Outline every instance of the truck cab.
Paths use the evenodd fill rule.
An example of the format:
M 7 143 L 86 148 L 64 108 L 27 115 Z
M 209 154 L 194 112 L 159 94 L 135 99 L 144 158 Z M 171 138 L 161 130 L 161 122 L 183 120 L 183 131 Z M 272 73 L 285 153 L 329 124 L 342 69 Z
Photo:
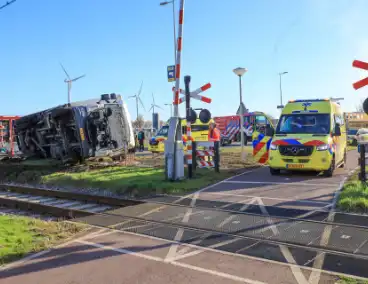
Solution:
M 269 160 L 268 162 L 271 175 L 279 174 L 281 170 L 309 170 L 319 172 L 324 172 L 325 176 L 332 177 L 334 170 L 338 167 L 342 167 L 346 163 L 347 147 L 347 143 L 346 130 L 341 106 L 336 102 L 330 99 L 315 99 L 313 100 L 300 100 L 290 101 L 283 110 L 278 123 L 273 137 L 269 147 Z

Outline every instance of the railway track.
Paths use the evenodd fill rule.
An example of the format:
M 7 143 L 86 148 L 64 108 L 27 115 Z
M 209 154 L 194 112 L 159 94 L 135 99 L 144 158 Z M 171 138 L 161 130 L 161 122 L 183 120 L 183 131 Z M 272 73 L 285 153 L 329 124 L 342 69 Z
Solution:
M 143 204 L 154 204 L 158 206 L 165 206 L 173 208 L 192 208 L 252 216 L 264 216 L 264 213 L 260 206 L 251 204 L 245 208 L 243 203 L 235 203 L 231 202 L 203 200 L 197 199 L 195 205 L 191 205 L 192 198 L 182 198 L 174 196 L 159 196 L 152 198 L 134 199 L 114 197 L 83 193 L 72 191 L 68 191 L 7 184 L 0 184 L 0 205 L 7 206 L 8 199 L 13 199 L 8 204 L 12 208 L 11 203 L 17 206 L 17 200 L 27 203 L 27 197 L 39 196 L 39 198 L 50 198 L 50 200 L 42 200 L 38 203 L 36 197 L 28 209 L 37 211 L 37 207 L 41 208 L 58 207 L 67 209 L 71 218 L 83 213 L 99 213 L 112 210 L 121 207 L 131 206 Z M 296 221 L 316 223 L 321 223 L 326 225 L 343 226 L 360 229 L 368 229 L 368 215 L 351 214 L 340 212 L 334 212 L 334 222 L 327 221 L 329 211 L 325 210 L 313 210 L 293 209 L 270 206 L 262 206 L 272 218 L 277 218 L 275 224 L 279 224 Z M 80 202 L 67 206 L 53 206 L 59 204 L 53 202 L 60 199 L 61 202 Z M 101 205 L 102 211 L 95 210 L 87 205 L 90 204 Z M 39 206 L 32 208 L 34 202 Z M 3 193 L 8 192 L 8 196 Z M 14 194 L 12 198 L 10 194 Z
M 287 247 L 294 256 L 297 265 L 311 267 L 314 259 L 321 254 L 326 254 L 326 264 L 323 269 L 332 272 L 368 278 L 368 272 L 365 268 L 368 264 L 368 247 L 363 239 L 368 237 L 368 226 L 365 225 L 364 216 L 336 213 L 337 223 L 325 222 L 328 212 L 323 211 L 313 212 L 303 218 L 289 217 L 262 216 L 251 210 L 251 212 L 230 210 L 225 205 L 199 203 L 199 207 L 185 205 L 187 199 L 182 199 L 176 203 L 170 202 L 149 202 L 145 200 L 130 200 L 63 191 L 5 185 L 0 185 L 0 205 L 25 210 L 30 210 L 40 213 L 46 213 L 61 217 L 74 218 L 74 221 L 117 230 L 151 236 L 175 242 L 175 235 L 179 229 L 183 230 L 182 243 L 190 244 L 237 254 L 265 258 L 281 262 L 286 262 L 281 253 L 281 247 Z M 326 244 L 321 245 L 320 238 L 327 225 L 332 229 L 332 241 Z M 191 209 L 189 222 L 183 222 L 183 218 L 189 209 Z M 226 225 L 224 220 L 232 219 Z M 356 219 L 364 220 L 358 224 Z M 362 238 L 359 243 L 355 237 Z M 356 223 L 350 224 L 354 219 Z M 333 233 L 336 232 L 335 240 Z M 150 211 L 154 213 L 145 214 Z

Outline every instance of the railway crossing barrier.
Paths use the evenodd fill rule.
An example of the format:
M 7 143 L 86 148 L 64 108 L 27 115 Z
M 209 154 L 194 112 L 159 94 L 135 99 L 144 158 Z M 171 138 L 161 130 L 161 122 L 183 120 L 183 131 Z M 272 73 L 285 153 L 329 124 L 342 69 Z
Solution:
M 368 141 L 364 139 L 364 135 L 360 135 L 358 138 L 358 152 L 360 153 L 360 157 L 358 161 L 360 168 L 359 178 L 362 182 L 366 182 L 367 178 L 366 173 L 366 167 L 368 164 Z M 354 60 L 352 66 L 359 69 L 368 70 L 368 63 L 358 60 Z M 354 89 L 357 90 L 368 85 L 368 77 L 354 83 L 353 86 Z M 363 103 L 363 109 L 366 114 L 368 114 L 368 99 L 367 97 Z
M 195 171 L 197 167 L 200 168 L 214 168 L 216 172 L 219 172 L 220 166 L 220 142 L 218 141 L 213 142 L 209 141 L 203 142 L 199 142 L 193 141 L 192 146 L 192 155 L 193 167 L 193 171 Z
M 190 98 L 196 99 L 202 101 L 206 103 L 211 103 L 211 99 L 203 96 L 198 95 L 211 87 L 210 82 L 200 88 L 192 92 L 190 90 L 190 86 L 191 76 L 185 76 L 184 79 L 185 87 L 185 91 L 175 89 L 175 94 L 180 92 L 186 95 L 177 102 L 181 103 L 185 101 L 186 105 L 186 114 L 187 128 L 186 126 L 187 134 L 187 153 L 186 157 L 188 168 L 188 177 L 192 179 L 193 173 L 193 149 L 191 131 L 191 123 L 197 119 L 197 115 L 195 111 L 190 107 Z M 209 116 L 209 120 L 211 113 L 207 110 L 203 110 L 200 112 L 208 114 L 204 116 Z M 201 114 L 200 117 L 201 119 Z

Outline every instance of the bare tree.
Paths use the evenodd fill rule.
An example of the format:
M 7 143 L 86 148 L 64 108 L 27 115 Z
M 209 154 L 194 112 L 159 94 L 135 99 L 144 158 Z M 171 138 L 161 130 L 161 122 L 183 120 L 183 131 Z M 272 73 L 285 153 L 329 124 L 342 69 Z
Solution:
M 142 115 L 138 115 L 137 119 L 133 122 L 133 127 L 136 128 L 142 128 L 144 124 L 144 119 Z
M 360 104 L 356 105 L 356 107 L 355 107 L 357 112 L 364 112 L 363 105 L 364 100 L 361 100 Z
M 144 128 L 149 128 L 149 130 L 152 126 L 152 121 L 145 121 L 143 125 Z

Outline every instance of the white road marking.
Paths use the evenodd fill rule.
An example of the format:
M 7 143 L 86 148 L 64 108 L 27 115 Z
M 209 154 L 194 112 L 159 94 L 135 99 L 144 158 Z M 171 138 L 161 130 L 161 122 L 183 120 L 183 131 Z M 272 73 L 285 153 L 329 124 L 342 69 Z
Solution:
M 341 238 L 344 239 L 349 239 L 352 237 L 347 235 L 342 235 Z
M 233 214 L 231 215 L 225 219 L 218 225 L 217 224 L 217 228 L 221 228 L 225 225 L 232 221 L 233 219 L 237 217 L 238 216 Z M 239 211 L 240 211 L 240 212 L 245 210 L 256 201 L 256 198 L 253 198 L 250 203 L 245 204 L 241 207 Z
M 294 185 L 313 186 L 328 187 L 328 186 L 332 187 L 336 187 L 336 185 L 330 183 L 326 184 L 316 183 L 296 182 L 298 181 L 292 182 L 276 182 L 258 181 L 225 181 L 222 183 L 226 183 L 245 184 L 257 184 L 276 185 Z
M 252 201 L 255 198 L 253 197 L 251 198 L 247 198 L 244 200 L 236 201 L 237 204 L 238 203 L 242 203 L 247 204 L 247 203 Z M 229 207 L 234 205 L 235 203 L 235 202 L 225 201 L 229 203 L 224 205 L 223 205 L 218 208 L 225 209 Z
M 308 267 L 301 266 L 297 264 L 288 264 L 281 262 L 268 259 L 265 259 L 248 255 L 243 254 L 239 254 L 226 251 L 222 251 L 214 248 L 208 247 L 201 247 L 194 245 L 188 243 L 176 242 L 158 237 L 148 235 L 144 235 L 137 233 L 118 230 L 109 228 L 108 230 L 110 230 L 114 233 L 120 234 L 124 235 L 125 234 L 133 236 L 140 238 L 145 238 L 155 240 L 172 244 L 175 243 L 179 244 L 183 246 L 188 246 L 198 250 L 198 252 L 203 250 L 204 251 L 208 251 L 226 255 L 233 256 L 250 260 L 263 262 L 281 266 L 285 266 L 289 267 L 294 266 L 298 268 L 303 269 L 307 271 L 318 271 L 322 273 L 334 276 L 338 276 L 338 275 L 355 279 L 362 280 L 367 280 L 367 278 L 341 273 L 336 273 Z M 96 225 L 88 225 L 91 227 L 102 229 L 105 230 L 107 229 Z M 65 222 L 76 223 L 71 221 L 63 221 Z M 235 238 L 233 242 L 237 241 Z M 95 236 L 99 238 L 99 235 Z M 255 246 L 252 245 L 248 247 Z M 228 242 L 231 243 L 231 241 Z
M 208 192 L 205 194 L 218 195 L 226 196 L 243 197 L 254 198 L 259 197 L 263 199 L 265 199 L 281 201 L 295 202 L 317 204 L 328 204 L 331 202 L 323 201 L 305 200 L 301 199 L 297 199 L 279 198 L 268 197 L 256 196 L 248 195 L 236 194 L 220 192 Z
M 267 219 L 267 223 L 272 224 L 270 227 L 274 235 L 277 236 L 279 233 L 279 231 L 270 218 L 269 219 L 270 216 L 261 199 L 262 198 L 258 198 L 257 200 L 262 213 L 268 216 Z M 298 284 L 308 284 L 308 282 L 301 270 L 298 266 L 289 266 Z M 285 246 L 283 245 L 279 245 L 281 251 L 286 260 L 287 260 L 288 264 L 292 264 L 296 265 L 297 264 L 289 249 Z
M 203 192 L 220 184 L 228 181 L 234 178 L 249 174 L 258 170 L 262 168 L 263 167 L 259 167 L 236 175 L 228 178 L 224 180 L 218 182 L 212 185 L 210 185 L 195 192 L 181 197 L 177 200 L 173 202 L 174 204 L 179 202 L 192 196 L 193 196 L 194 199 L 194 196 L 198 195 L 202 192 Z M 198 196 L 197 197 L 198 199 Z
M 354 254 L 358 252 L 360 248 L 361 248 L 366 244 L 368 240 L 364 240 L 366 241 L 362 242 L 354 252 Z
M 193 195 L 190 205 L 190 207 L 194 207 L 197 200 L 201 192 L 202 192 L 235 177 L 241 176 L 255 171 L 259 169 L 258 167 L 257 169 L 251 170 L 235 176 L 224 180 L 217 183 L 201 189 L 191 194 L 184 196 L 180 198 L 176 201 L 173 203 L 177 203 L 184 199 L 189 198 Z M 174 258 L 177 253 L 177 251 L 179 246 L 177 244 L 173 244 L 170 248 L 168 253 L 165 259 L 165 261 L 169 261 Z M 176 242 L 181 241 L 184 231 L 181 227 L 180 229 L 178 229 L 177 233 L 174 239 Z M 190 215 L 193 209 L 192 208 L 188 208 L 186 213 L 182 221 L 183 223 L 187 223 L 189 220 Z
M 349 176 L 346 176 L 341 182 L 338 189 L 335 193 L 334 199 L 328 216 L 327 219 L 328 222 L 333 222 L 335 214 L 334 209 L 335 209 L 338 198 L 339 195 L 345 183 Z M 332 225 L 326 225 L 322 235 L 320 244 L 321 246 L 325 246 L 328 244 L 330 237 L 332 229 Z M 323 267 L 325 257 L 325 253 L 324 253 L 317 257 L 313 263 L 313 268 L 319 269 L 319 270 Z M 312 284 L 318 284 L 320 280 L 321 271 L 312 271 L 309 278 L 309 282 Z
M 172 265 L 189 269 L 209 274 L 220 277 L 239 282 L 251 284 L 267 284 L 262 282 L 233 275 L 221 272 L 216 271 L 195 266 L 174 261 L 167 262 L 161 258 L 141 253 L 119 248 L 115 248 L 113 247 L 91 242 L 80 240 L 82 241 L 76 241 L 79 243 L 102 249 L 118 252 L 122 254 L 126 254 L 157 262 L 168 263 Z
M 290 266 L 290 270 L 291 269 L 294 276 L 298 283 L 299 284 L 309 284 L 309 283 L 302 272 L 300 268 L 295 266 Z M 278 246 L 280 247 L 282 253 L 289 264 L 296 264 L 295 260 L 290 252 L 288 248 L 283 245 Z
M 167 205 L 162 205 L 164 206 L 160 206 L 144 213 L 138 216 L 139 217 L 141 218 L 156 212 L 161 211 L 159 210 L 163 209 L 167 207 Z M 123 225 L 131 221 L 132 220 L 128 220 L 123 222 L 110 226 L 112 228 L 116 228 L 118 226 Z

